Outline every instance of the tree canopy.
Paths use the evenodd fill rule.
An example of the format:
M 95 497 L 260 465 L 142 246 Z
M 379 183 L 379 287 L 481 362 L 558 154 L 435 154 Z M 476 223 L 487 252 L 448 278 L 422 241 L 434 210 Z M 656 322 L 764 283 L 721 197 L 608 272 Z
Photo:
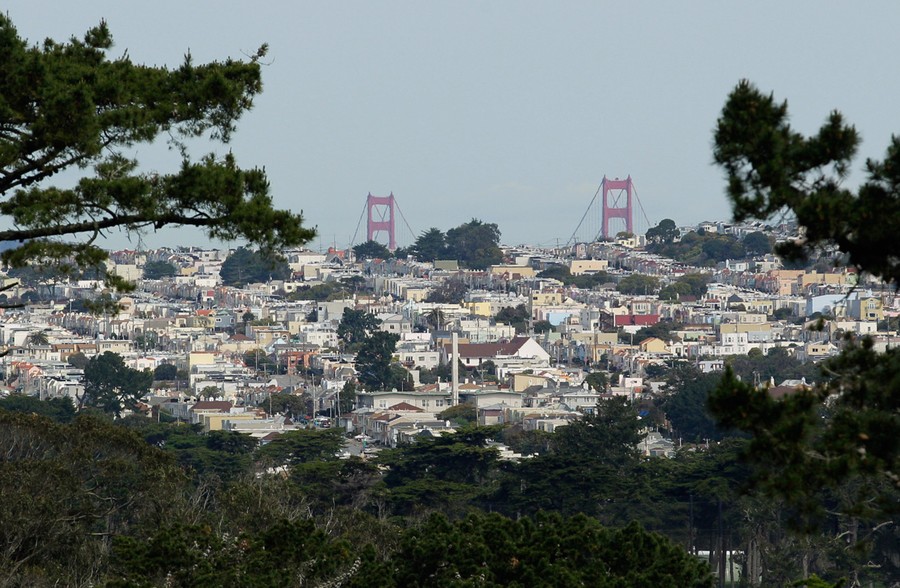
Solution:
M 659 289 L 659 279 L 655 277 L 642 274 L 635 273 L 626 276 L 620 279 L 617 285 L 617 290 L 624 294 L 637 294 L 652 295 Z
M 860 272 L 876 276 L 895 286 L 900 282 L 900 244 L 894 227 L 900 220 L 900 138 L 893 137 L 883 161 L 866 161 L 866 181 L 855 191 L 842 186 L 860 141 L 858 133 L 834 110 L 816 134 L 807 138 L 790 127 L 786 102 L 779 102 L 747 81 L 741 81 L 729 95 L 718 119 L 714 139 L 714 159 L 727 173 L 727 190 L 736 220 L 765 219 L 785 212 L 793 216 L 804 234 L 803 240 L 779 245 L 778 252 L 784 255 L 806 254 L 813 257 L 817 247 L 834 247 Z M 897 513 L 897 473 L 900 468 L 900 423 L 895 382 L 900 378 L 900 355 L 896 348 L 876 354 L 870 339 L 858 341 L 849 338 L 841 355 L 825 363 L 824 380 L 778 400 L 737 378 L 731 369 L 710 400 L 712 411 L 723 423 L 754 435 L 747 457 L 765 469 L 769 483 L 763 485 L 806 511 L 879 512 L 889 517 Z M 822 503 L 821 490 L 834 487 L 843 497 L 839 505 Z
M 108 351 L 90 359 L 84 369 L 84 394 L 79 400 L 79 407 L 93 407 L 118 417 L 125 410 L 134 410 L 139 402 L 149 391 L 153 381 L 153 373 L 147 370 L 143 371 L 128 367 L 121 355 Z
M 229 286 L 242 287 L 249 283 L 260 282 L 266 282 L 272 279 L 284 279 L 290 276 L 290 269 L 285 261 L 273 254 L 262 251 L 254 251 L 244 247 L 240 247 L 230 254 L 221 265 L 220 276 L 224 284 Z
M 647 229 L 646 238 L 649 243 L 672 243 L 679 235 L 677 227 L 673 220 L 668 218 L 660 221 L 657 226 Z
M 376 331 L 363 340 L 357 353 L 356 360 L 357 379 L 368 391 L 387 390 L 395 389 L 400 390 L 408 389 L 409 373 L 399 365 L 393 364 L 393 355 L 395 351 L 399 335 L 382 331 Z
M 365 310 L 356 310 L 349 308 L 345 308 L 343 312 L 342 317 L 337 329 L 337 336 L 344 344 L 346 349 L 352 351 L 357 350 L 368 337 L 377 330 L 381 322 L 374 314 Z
M 143 272 L 143 279 L 153 280 L 162 278 L 175 276 L 178 270 L 172 262 L 164 261 L 150 261 L 145 264 Z
M 446 248 L 445 234 L 437 228 L 433 227 L 419 235 L 411 249 L 412 254 L 420 261 L 431 262 L 444 256 Z
M 502 260 L 502 252 L 499 247 L 500 232 L 496 223 L 486 223 L 474 218 L 468 222 L 447 231 L 446 238 L 446 246 L 448 256 L 457 260 L 464 266 L 470 269 L 484 270 L 491 265 L 499 264 Z
M 189 53 L 180 67 L 173 69 L 132 63 L 125 51 L 121 57 L 109 58 L 114 39 L 105 22 L 93 27 L 80 38 L 29 46 L 6 15 L 0 15 L 0 213 L 9 218 L 0 240 L 18 242 L 19 247 L 2 252 L 3 261 L 15 267 L 35 262 L 71 271 L 78 267 L 96 267 L 108 256 L 93 240 L 111 230 L 135 232 L 156 230 L 166 226 L 198 226 L 211 238 L 229 240 L 244 239 L 267 250 L 306 243 L 316 232 L 303 226 L 303 215 L 275 209 L 263 169 L 241 169 L 232 154 L 221 156 L 211 153 L 194 160 L 188 154 L 191 139 L 204 137 L 227 144 L 242 116 L 262 89 L 259 60 L 267 53 L 265 45 L 249 59 L 195 64 Z M 167 138 L 180 160 L 170 172 L 143 171 L 132 153 L 160 138 Z M 64 170 L 83 170 L 82 175 L 71 187 L 49 185 L 49 180 Z M 109 282 L 126 287 L 125 282 L 106 274 Z
M 357 259 L 388 259 L 393 257 L 390 250 L 383 244 L 373 240 L 370 240 L 353 246 L 353 251 Z

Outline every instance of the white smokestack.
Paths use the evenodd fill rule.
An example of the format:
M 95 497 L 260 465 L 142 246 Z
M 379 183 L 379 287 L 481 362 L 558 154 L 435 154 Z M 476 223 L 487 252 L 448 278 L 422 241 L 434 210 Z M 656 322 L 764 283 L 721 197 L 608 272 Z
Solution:
M 458 352 L 458 334 L 454 331 L 452 334 L 452 380 L 451 389 L 452 395 L 451 404 L 454 406 L 458 405 L 459 401 L 458 393 L 459 379 L 459 371 L 458 367 L 459 363 Z

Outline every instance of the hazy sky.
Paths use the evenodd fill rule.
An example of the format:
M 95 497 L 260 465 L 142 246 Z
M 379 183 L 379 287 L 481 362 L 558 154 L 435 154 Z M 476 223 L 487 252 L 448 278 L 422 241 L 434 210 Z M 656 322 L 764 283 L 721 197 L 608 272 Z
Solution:
M 27 40 L 64 39 L 106 19 L 115 38 L 114 58 L 127 50 L 134 62 L 178 66 L 189 49 L 197 62 L 249 55 L 264 42 L 270 46 L 263 91 L 252 112 L 242 119 L 231 147 L 242 166 L 265 166 L 278 207 L 302 210 L 321 235 L 312 246 L 347 245 L 355 231 L 368 194 L 394 194 L 414 234 L 433 226 L 446 230 L 475 217 L 500 225 L 503 243 L 565 244 L 585 212 L 603 176 L 631 176 L 651 226 L 668 217 L 680 224 L 729 218 L 721 171 L 711 165 L 711 131 L 728 92 L 744 77 L 789 102 L 795 127 L 813 133 L 831 109 L 839 109 L 860 131 L 864 140 L 857 170 L 866 157 L 881 157 L 891 134 L 900 130 L 900 2 L 754 1 L 617 2 L 585 1 L 380 1 L 256 2 L 157 0 L 153 2 L 6 0 L 2 7 Z M 144 246 L 207 243 L 198 233 L 183 231 L 144 236 Z M 159 172 L 177 168 L 175 155 L 151 161 Z M 404 228 L 400 241 L 405 246 L 412 238 Z M 356 241 L 365 240 L 364 222 Z

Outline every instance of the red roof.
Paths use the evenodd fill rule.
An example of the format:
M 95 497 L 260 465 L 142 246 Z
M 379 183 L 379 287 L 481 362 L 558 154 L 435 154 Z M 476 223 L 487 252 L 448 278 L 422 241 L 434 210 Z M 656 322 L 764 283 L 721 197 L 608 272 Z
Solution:
M 513 355 L 517 353 L 525 343 L 529 341 L 531 337 L 515 337 L 509 341 L 504 343 L 458 344 L 460 357 L 467 358 L 494 357 L 501 355 Z M 445 347 L 449 356 L 452 352 L 452 344 L 446 344 Z
M 658 314 L 648 314 L 644 315 L 632 314 L 626 314 L 622 315 L 615 315 L 614 320 L 614 326 L 637 325 L 645 326 L 658 324 L 660 318 Z
M 401 411 L 410 411 L 421 412 L 424 410 L 411 404 L 405 402 L 401 402 L 392 406 L 388 408 L 388 410 Z

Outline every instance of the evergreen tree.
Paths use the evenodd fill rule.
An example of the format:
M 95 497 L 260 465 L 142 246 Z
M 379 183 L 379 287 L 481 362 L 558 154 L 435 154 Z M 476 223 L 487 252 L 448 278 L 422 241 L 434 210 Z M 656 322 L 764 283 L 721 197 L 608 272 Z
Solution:
M 446 249 L 445 236 L 443 232 L 433 227 L 419 235 L 411 249 L 412 253 L 418 261 L 432 262 L 436 259 L 442 259 L 446 254 Z
M 388 259 L 393 257 L 389 249 L 384 245 L 373 240 L 370 240 L 363 243 L 357 244 L 352 249 L 357 260 L 368 259 Z
M 447 231 L 446 238 L 447 253 L 449 257 L 458 260 L 465 268 L 483 270 L 489 266 L 501 263 L 503 258 L 499 245 L 500 233 L 498 226 L 493 223 L 486 223 L 474 218 L 469 222 Z
M 896 287 L 900 281 L 900 246 L 895 227 L 900 221 L 900 137 L 893 137 L 883 161 L 867 160 L 865 182 L 855 191 L 842 185 L 860 142 L 859 134 L 834 110 L 816 134 L 807 138 L 790 127 L 786 102 L 777 102 L 772 94 L 765 94 L 744 80 L 729 95 L 717 123 L 714 140 L 714 159 L 727 172 L 727 190 L 736 220 L 767 219 L 788 210 L 803 232 L 803 240 L 780 243 L 777 252 L 788 257 L 817 257 L 817 247 L 835 247 L 849 264 L 863 273 L 878 277 Z M 754 435 L 747 457 L 767 470 L 765 487 L 789 500 L 804 512 L 821 513 L 841 507 L 822 504 L 821 488 L 835 488 L 850 497 L 842 501 L 849 511 L 871 510 L 889 517 L 900 511 L 896 498 L 897 474 L 900 468 L 900 423 L 896 382 L 900 376 L 900 353 L 896 348 L 877 354 L 870 340 L 855 341 L 850 337 L 841 356 L 824 363 L 828 380 L 779 400 L 736 378 L 730 370 L 711 400 L 711 408 L 726 426 L 736 427 Z
M 0 125 L 5 129 L 0 138 L 0 213 L 9 218 L 0 240 L 21 244 L 2 253 L 3 262 L 19 268 L 31 262 L 55 266 L 63 272 L 100 266 L 108 255 L 93 240 L 113 228 L 130 231 L 155 230 L 168 225 L 201 227 L 211 239 L 245 239 L 269 250 L 304 243 L 314 236 L 314 230 L 303 228 L 301 215 L 274 209 L 265 174 L 260 169 L 241 170 L 232 155 L 209 154 L 196 161 L 189 160 L 187 142 L 201 136 L 226 143 L 262 88 L 259 61 L 266 53 L 265 45 L 247 61 L 228 60 L 196 65 L 189 55 L 178 69 L 133 64 L 126 54 L 111 61 L 108 56 L 114 42 L 105 22 L 63 43 L 47 40 L 41 45 L 29 46 L 6 15 L 0 15 Z M 166 174 L 141 172 L 130 151 L 166 136 L 182 159 L 176 171 Z M 63 170 L 89 170 L 71 187 L 51 186 L 46 182 Z M 125 287 L 124 281 L 106 273 L 107 281 Z
M 356 360 L 357 379 L 364 388 L 369 391 L 388 390 L 395 388 L 399 390 L 406 389 L 407 385 L 408 372 L 397 366 L 402 373 L 392 369 L 393 356 L 399 336 L 393 333 L 377 331 L 364 339 L 357 353 Z
M 290 269 L 284 260 L 275 255 L 260 251 L 253 251 L 244 247 L 240 247 L 230 254 L 225 260 L 220 269 L 220 277 L 225 285 L 237 287 L 242 287 L 250 283 L 265 282 L 272 280 L 284 280 L 290 276 Z
M 118 417 L 125 410 L 135 410 L 138 404 L 149 391 L 153 381 L 153 374 L 147 370 L 141 371 L 126 366 L 121 355 L 108 351 L 90 359 L 84 369 L 84 393 L 79 400 L 79 407 L 93 407 Z

